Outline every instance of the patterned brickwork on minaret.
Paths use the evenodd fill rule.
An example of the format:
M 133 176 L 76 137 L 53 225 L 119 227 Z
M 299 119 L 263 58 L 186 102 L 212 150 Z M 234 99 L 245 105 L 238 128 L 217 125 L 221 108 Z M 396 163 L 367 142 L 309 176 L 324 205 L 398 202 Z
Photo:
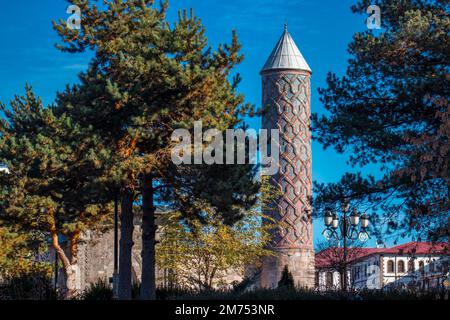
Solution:
M 280 227 L 274 232 L 271 247 L 275 255 L 264 259 L 261 276 L 261 287 L 275 287 L 280 279 L 283 268 L 287 265 L 293 276 L 296 285 L 300 287 L 307 286 L 311 288 L 314 284 L 314 257 L 312 233 L 312 213 L 310 204 L 312 192 L 312 166 L 310 120 L 311 111 L 310 104 L 310 83 L 311 71 L 286 29 L 281 38 L 261 72 L 263 83 L 263 106 L 269 106 L 268 112 L 263 116 L 263 129 L 280 129 L 280 152 L 279 173 L 272 177 L 272 183 L 279 187 L 283 194 L 277 205 L 271 212 L 265 212 L 280 222 Z

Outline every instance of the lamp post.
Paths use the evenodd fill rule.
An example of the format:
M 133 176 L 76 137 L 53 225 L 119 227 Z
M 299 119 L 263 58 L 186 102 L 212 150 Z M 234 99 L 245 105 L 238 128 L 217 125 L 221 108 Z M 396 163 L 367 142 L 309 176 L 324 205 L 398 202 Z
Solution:
M 54 258 L 54 286 L 55 300 L 57 300 L 57 296 L 58 278 L 58 266 L 59 264 L 58 255 L 55 249 Z
M 369 235 L 366 230 L 369 224 L 369 220 L 367 214 L 360 215 L 356 208 L 353 208 L 352 213 L 348 217 L 349 207 L 348 202 L 344 201 L 342 203 L 342 211 L 343 215 L 341 219 L 339 219 L 338 215 L 330 210 L 327 210 L 324 217 L 324 223 L 326 227 L 322 234 L 329 241 L 334 240 L 343 241 L 343 273 L 342 277 L 343 281 L 343 290 L 347 292 L 347 252 L 348 240 L 354 240 L 358 239 L 362 242 L 369 240 Z M 358 226 L 360 226 L 360 230 L 358 231 Z
M 112 278 L 113 286 L 113 294 L 114 298 L 118 298 L 118 254 L 119 256 L 118 247 L 118 228 L 119 212 L 118 208 L 119 202 L 119 191 L 117 190 L 115 191 L 114 206 L 114 261 L 113 280 Z

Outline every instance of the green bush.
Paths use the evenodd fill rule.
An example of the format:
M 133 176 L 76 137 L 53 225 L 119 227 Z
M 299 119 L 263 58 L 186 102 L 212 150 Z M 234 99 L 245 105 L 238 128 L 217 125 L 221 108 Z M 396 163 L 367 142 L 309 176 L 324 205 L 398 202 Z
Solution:
M 315 289 L 300 289 L 289 286 L 281 286 L 280 288 L 272 289 L 259 289 L 250 291 L 242 290 L 218 291 L 211 290 L 207 291 L 199 292 L 187 289 L 171 289 L 157 288 L 157 300 L 449 300 L 449 290 L 439 289 L 441 290 L 428 291 L 416 289 L 414 290 L 394 289 L 388 290 L 368 290 L 350 291 L 346 292 L 334 290 L 326 291 L 319 291 Z M 0 283 L 0 300 L 47 300 L 56 299 L 57 296 L 53 288 L 52 280 L 47 276 L 42 274 L 35 274 L 7 279 Z M 100 280 L 91 285 L 75 298 L 79 300 L 113 300 L 113 291 L 110 285 L 105 281 Z M 139 285 L 134 285 L 132 290 L 133 294 L 133 299 L 139 299 Z
M 53 286 L 52 280 L 46 273 L 37 272 L 39 273 L 27 274 L 8 278 L 3 280 L 0 284 L 0 300 L 49 300 L 56 299 L 57 295 Z
M 97 282 L 92 284 L 81 293 L 77 298 L 77 299 L 82 300 L 112 300 L 114 296 L 112 287 L 104 280 L 100 280 L 100 278 Z
M 170 291 L 158 290 L 158 299 L 163 300 L 444 300 L 449 298 L 449 290 L 424 291 L 390 290 L 365 290 L 342 292 L 344 291 L 319 291 L 315 289 L 300 289 L 284 286 L 276 289 L 261 289 L 243 292 L 231 291 L 218 291 L 196 292 L 185 290 L 174 290 Z

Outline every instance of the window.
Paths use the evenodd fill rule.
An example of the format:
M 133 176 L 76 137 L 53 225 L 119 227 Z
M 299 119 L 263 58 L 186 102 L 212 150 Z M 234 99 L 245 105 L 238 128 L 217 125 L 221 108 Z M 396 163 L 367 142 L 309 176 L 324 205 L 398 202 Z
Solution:
M 421 261 L 419 263 L 419 269 L 420 273 L 421 273 L 423 274 L 425 270 L 424 263 L 425 262 Z
M 415 271 L 414 260 L 415 259 L 410 259 L 408 262 L 408 272 L 413 272 Z
M 387 272 L 390 273 L 394 273 L 394 261 L 392 260 L 388 260 L 387 265 Z
M 326 286 L 327 288 L 331 288 L 333 285 L 333 272 L 327 272 L 326 275 Z
M 319 272 L 315 272 L 315 286 L 318 287 L 319 287 L 320 283 L 319 285 Z
M 445 275 L 449 270 L 449 263 L 448 261 L 444 261 L 443 263 L 442 261 L 442 271 Z
M 397 268 L 399 273 L 404 273 L 405 271 L 405 264 L 403 260 L 399 260 L 398 263 L 398 264 Z
M 435 272 L 435 265 L 434 260 L 430 260 L 429 267 L 429 272 Z

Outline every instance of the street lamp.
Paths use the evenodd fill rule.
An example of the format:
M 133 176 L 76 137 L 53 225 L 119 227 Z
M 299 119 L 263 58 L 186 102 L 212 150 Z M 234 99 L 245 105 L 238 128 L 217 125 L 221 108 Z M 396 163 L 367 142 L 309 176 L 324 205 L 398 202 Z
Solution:
M 350 216 L 350 221 L 352 225 L 353 226 L 357 226 L 359 223 L 360 219 L 360 215 L 356 209 L 357 208 L 354 208 L 351 215 Z
M 327 210 L 325 215 L 324 218 L 324 222 L 327 227 L 329 227 L 332 223 L 333 219 L 333 215 L 331 211 L 332 210 Z
M 369 225 L 369 219 L 366 214 L 360 215 L 355 207 L 349 217 L 347 214 L 348 212 L 346 208 L 342 208 L 343 216 L 340 220 L 338 215 L 330 210 L 327 211 L 324 217 L 324 222 L 326 229 L 322 233 L 327 240 L 344 240 L 348 239 L 353 240 L 359 239 L 362 243 L 369 239 L 369 235 L 366 230 Z M 360 230 L 358 230 L 358 226 L 360 226 Z
M 119 271 L 118 265 L 119 255 L 119 248 L 118 250 L 119 242 L 119 230 L 118 232 L 119 226 L 119 193 L 120 191 L 116 189 L 115 191 L 114 198 L 114 252 L 114 266 L 112 282 L 113 286 L 113 294 L 114 298 L 118 298 L 118 291 Z
M 369 219 L 366 214 L 363 214 L 362 218 L 361 216 L 361 227 L 364 229 L 368 227 L 369 223 Z
M 342 202 L 342 211 L 343 215 L 340 220 L 337 214 L 328 209 L 325 214 L 324 221 L 326 228 L 322 233 L 328 241 L 334 240 L 343 241 L 344 260 L 343 263 L 343 290 L 347 291 L 347 239 L 354 240 L 358 239 L 362 242 L 369 240 L 369 235 L 366 230 L 369 225 L 369 217 L 365 214 L 361 215 L 356 208 L 353 208 L 352 213 L 348 217 L 349 205 L 347 201 Z M 360 224 L 360 230 L 357 229 Z
M 335 213 L 333 216 L 332 223 L 332 227 L 331 231 L 332 229 L 335 233 L 334 229 L 335 230 L 338 228 L 339 224 L 339 219 L 337 215 Z

